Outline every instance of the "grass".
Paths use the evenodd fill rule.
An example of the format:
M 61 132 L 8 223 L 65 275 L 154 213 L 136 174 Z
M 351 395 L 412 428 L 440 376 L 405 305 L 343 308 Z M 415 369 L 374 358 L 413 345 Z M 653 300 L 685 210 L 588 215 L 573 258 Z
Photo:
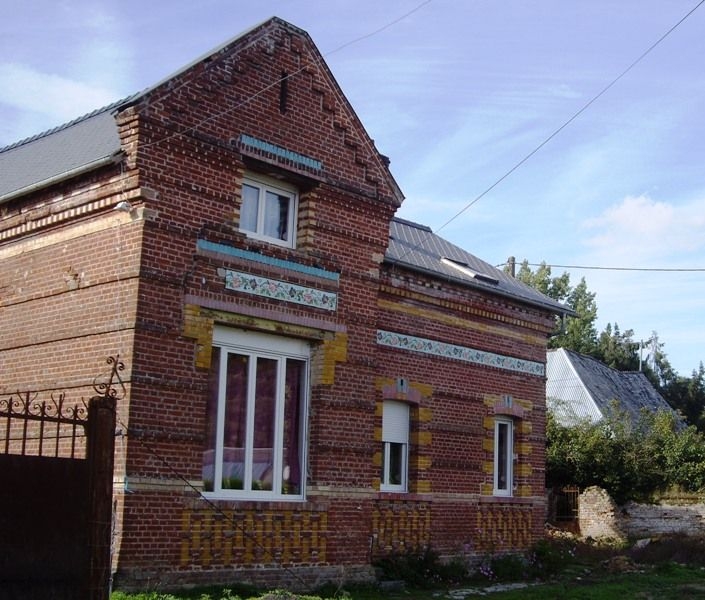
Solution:
M 139 594 L 114 593 L 111 600 L 314 600 L 335 598 L 345 600 L 469 600 L 475 598 L 489 598 L 494 600 L 672 600 L 705 599 L 705 539 L 666 537 L 654 541 L 641 548 L 627 548 L 616 545 L 600 545 L 568 538 L 550 539 L 538 545 L 532 553 L 520 560 L 515 557 L 487 557 L 482 568 L 459 579 L 457 563 L 451 570 L 431 553 L 401 556 L 386 565 L 389 579 L 406 578 L 408 583 L 402 588 L 382 589 L 376 586 L 337 588 L 333 586 L 316 591 L 314 596 L 295 595 L 285 591 L 259 592 L 250 588 L 207 588 L 176 593 L 147 592 Z M 431 588 L 404 576 L 410 566 L 425 572 L 426 579 L 435 581 Z M 523 587 L 517 589 L 497 589 L 510 581 Z

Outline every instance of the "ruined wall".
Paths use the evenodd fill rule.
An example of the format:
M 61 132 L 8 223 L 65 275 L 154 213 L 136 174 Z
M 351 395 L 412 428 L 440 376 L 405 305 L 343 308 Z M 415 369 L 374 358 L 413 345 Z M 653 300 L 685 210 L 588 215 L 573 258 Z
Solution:
M 702 497 L 694 495 L 673 495 L 662 498 L 656 504 L 639 504 L 631 501 L 619 508 L 605 491 L 594 486 L 584 491 L 579 497 L 579 523 L 582 536 L 597 539 L 611 538 L 616 539 L 627 539 L 651 537 L 670 534 L 705 535 L 705 504 Z

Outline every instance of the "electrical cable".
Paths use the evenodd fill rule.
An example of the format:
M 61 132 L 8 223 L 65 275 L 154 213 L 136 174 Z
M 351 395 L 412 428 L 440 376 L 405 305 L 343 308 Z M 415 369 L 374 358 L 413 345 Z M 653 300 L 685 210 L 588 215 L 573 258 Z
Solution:
M 527 262 L 526 266 L 569 269 L 584 270 L 622 271 L 631 272 L 705 272 L 705 268 L 670 268 L 648 267 L 618 267 L 596 266 L 572 265 L 553 264 L 541 263 L 531 263 Z M 505 262 L 495 266 L 499 268 L 509 264 Z
M 695 6 L 645 50 L 641 55 L 605 86 L 576 112 L 533 149 L 493 183 L 468 203 L 459 211 L 439 227 L 436 231 L 440 231 L 459 217 L 477 202 L 518 169 L 575 120 L 618 82 L 648 55 L 703 4 L 705 0 L 701 0 Z

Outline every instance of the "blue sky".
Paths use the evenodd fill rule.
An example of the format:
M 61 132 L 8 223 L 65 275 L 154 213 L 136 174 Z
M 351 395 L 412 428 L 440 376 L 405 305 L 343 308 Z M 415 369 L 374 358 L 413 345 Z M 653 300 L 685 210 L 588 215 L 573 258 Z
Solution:
M 431 226 L 438 233 L 495 266 L 512 256 L 532 263 L 646 269 L 705 269 L 705 5 L 699 8 L 624 77 L 534 155 L 456 218 L 463 209 L 513 168 L 698 4 L 698 0 L 506 0 L 500 3 L 489 0 L 257 0 L 173 0 L 166 2 L 81 0 L 6 0 L 0 9 L 0 146 L 37 133 L 149 86 L 250 27 L 276 14 L 309 32 L 378 148 L 391 158 L 391 169 L 407 198 L 398 216 Z M 597 295 L 599 331 L 609 322 L 634 331 L 636 340 L 649 338 L 656 330 L 673 367 L 688 377 L 705 357 L 705 271 L 616 271 L 553 268 L 555 276 L 567 269 L 575 286 L 582 276 Z

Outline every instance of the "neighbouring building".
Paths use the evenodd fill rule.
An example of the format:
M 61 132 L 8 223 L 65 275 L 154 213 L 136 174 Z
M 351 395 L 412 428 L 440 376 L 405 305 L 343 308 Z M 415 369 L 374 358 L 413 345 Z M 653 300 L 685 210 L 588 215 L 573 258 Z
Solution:
M 663 411 L 676 413 L 653 386 L 644 373 L 639 371 L 619 371 L 606 365 L 595 358 L 562 348 L 547 351 L 546 382 L 547 405 L 560 423 L 564 425 L 575 424 L 582 421 L 597 422 L 608 416 L 615 410 L 621 411 L 634 422 L 638 421 L 643 410 L 652 413 Z
M 149 89 L 79 119 L 0 150 L 0 394 L 21 390 L 53 390 L 90 395 L 91 383 L 108 356 L 119 356 L 126 366 L 117 411 L 113 568 L 118 589 L 244 580 L 274 585 L 370 578 L 375 557 L 431 546 L 443 556 L 524 549 L 542 535 L 544 524 L 545 361 L 547 339 L 563 307 L 419 225 L 395 218 L 403 194 L 307 33 L 275 17 L 236 38 Z

